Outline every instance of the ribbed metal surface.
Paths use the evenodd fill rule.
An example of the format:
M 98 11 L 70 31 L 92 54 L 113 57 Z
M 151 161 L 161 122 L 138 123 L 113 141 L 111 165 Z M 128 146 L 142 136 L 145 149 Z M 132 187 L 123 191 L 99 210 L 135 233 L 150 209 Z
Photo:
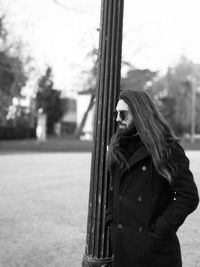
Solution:
M 112 257 L 110 248 L 109 235 L 109 230 L 105 224 L 105 212 L 107 200 L 107 191 L 110 181 L 110 179 L 107 173 L 106 162 L 106 152 L 110 139 L 110 138 L 114 131 L 113 111 L 115 108 L 119 93 L 120 87 L 121 54 L 122 40 L 123 8 L 124 4 L 124 0 L 102 0 L 101 11 L 101 25 L 100 30 L 99 53 L 98 78 L 96 97 L 96 106 L 94 132 L 94 138 L 91 167 L 91 175 L 89 201 L 87 233 L 85 255 L 83 261 L 83 266 L 111 266 Z

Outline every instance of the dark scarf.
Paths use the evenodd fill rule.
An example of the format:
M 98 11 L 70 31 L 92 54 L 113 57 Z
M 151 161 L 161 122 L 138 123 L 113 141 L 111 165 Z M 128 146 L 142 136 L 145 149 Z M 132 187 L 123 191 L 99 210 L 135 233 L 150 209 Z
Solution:
M 135 152 L 142 144 L 142 142 L 138 133 L 130 135 L 120 135 L 118 140 L 119 144 L 119 148 L 121 152 L 125 157 L 127 161 L 130 159 L 130 158 Z

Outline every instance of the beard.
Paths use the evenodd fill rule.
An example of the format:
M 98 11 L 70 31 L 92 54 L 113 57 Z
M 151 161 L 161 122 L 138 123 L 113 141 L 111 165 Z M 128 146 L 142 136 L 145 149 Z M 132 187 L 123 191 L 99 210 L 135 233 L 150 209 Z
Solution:
M 127 126 L 127 125 L 120 122 L 118 122 L 117 133 L 117 134 L 122 135 L 132 135 L 137 133 L 138 132 L 136 127 L 135 126 L 133 122 L 131 123 L 129 123 L 131 124 Z M 119 127 L 122 126 L 124 127 Z
M 121 123 L 118 123 L 118 126 L 116 132 L 120 135 L 126 135 L 129 131 L 127 126 Z

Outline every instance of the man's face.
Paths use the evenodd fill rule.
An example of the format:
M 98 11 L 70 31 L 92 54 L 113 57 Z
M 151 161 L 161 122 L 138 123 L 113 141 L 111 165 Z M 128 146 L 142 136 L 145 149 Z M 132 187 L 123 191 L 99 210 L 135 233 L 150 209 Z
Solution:
M 125 131 L 129 129 L 131 124 L 133 121 L 133 117 L 131 113 L 128 105 L 121 99 L 120 99 L 116 107 L 117 117 L 116 115 L 116 120 L 118 124 L 118 129 L 123 131 L 123 130 Z

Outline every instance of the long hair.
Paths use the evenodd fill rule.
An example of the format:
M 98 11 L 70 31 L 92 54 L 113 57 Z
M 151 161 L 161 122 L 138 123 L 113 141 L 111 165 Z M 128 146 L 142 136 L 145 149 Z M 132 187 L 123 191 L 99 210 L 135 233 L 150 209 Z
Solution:
M 140 138 L 144 146 L 151 156 L 153 164 L 158 173 L 162 176 L 167 179 L 169 183 L 172 182 L 172 178 L 176 172 L 176 168 L 173 162 L 171 152 L 169 148 L 169 142 L 175 143 L 178 139 L 175 135 L 168 123 L 150 97 L 146 92 L 142 91 L 134 90 L 135 91 L 127 90 L 123 90 L 120 95 L 120 99 L 124 100 L 129 107 L 133 117 L 134 125 L 138 132 Z M 117 143 L 117 138 L 115 134 L 111 140 L 110 149 L 108 156 L 108 163 L 110 164 L 114 161 L 119 162 L 122 169 L 127 163 L 125 159 L 118 150 L 119 146 Z
M 123 170 L 126 168 L 129 168 L 128 162 L 125 156 L 125 152 L 121 146 L 120 143 L 120 138 L 121 136 L 117 131 L 112 137 L 110 141 L 110 144 L 109 149 L 107 155 L 107 162 L 109 171 L 111 171 L 112 167 L 114 163 L 117 163 L 120 169 Z

